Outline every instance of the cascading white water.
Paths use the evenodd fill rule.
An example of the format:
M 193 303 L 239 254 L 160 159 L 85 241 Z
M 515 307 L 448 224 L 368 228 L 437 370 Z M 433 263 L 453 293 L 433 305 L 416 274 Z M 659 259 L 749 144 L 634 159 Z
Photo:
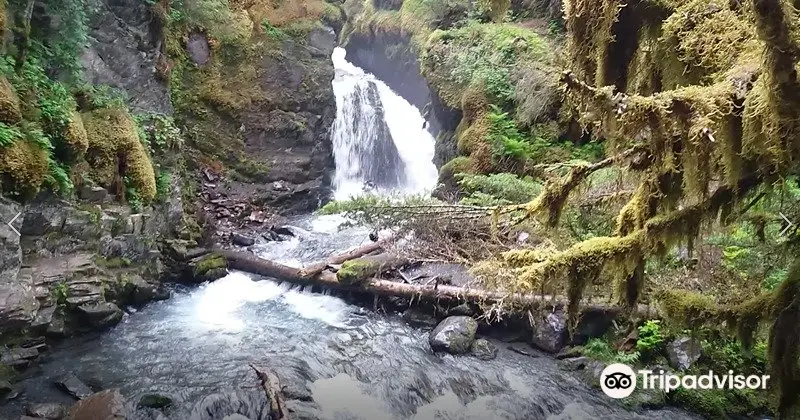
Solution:
M 403 195 L 429 193 L 436 185 L 438 173 L 433 162 L 435 140 L 424 127 L 425 121 L 417 108 L 391 90 L 386 84 L 345 60 L 346 50 L 337 47 L 331 57 L 336 71 L 333 87 L 337 103 L 337 113 L 332 135 L 336 170 L 333 182 L 335 199 L 345 199 L 371 191 L 386 194 L 398 193 Z

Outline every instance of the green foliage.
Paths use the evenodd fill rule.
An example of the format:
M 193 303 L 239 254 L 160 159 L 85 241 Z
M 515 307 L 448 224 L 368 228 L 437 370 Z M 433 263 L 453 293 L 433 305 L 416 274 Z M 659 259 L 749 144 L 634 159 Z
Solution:
M 424 72 L 434 85 L 438 86 L 444 100 L 452 106 L 459 106 L 461 94 L 470 86 L 481 86 L 487 94 L 491 103 L 505 105 L 513 100 L 515 91 L 515 83 L 513 75 L 517 70 L 549 59 L 544 41 L 533 31 L 515 25 L 505 24 L 483 24 L 471 21 L 462 27 L 445 31 L 437 30 L 430 36 L 427 49 L 422 58 Z
M 124 179 L 125 183 L 125 199 L 128 204 L 133 212 L 137 213 L 141 211 L 143 203 L 141 198 L 138 192 L 131 179 L 127 175 Z
M 165 171 L 158 171 L 156 177 L 156 196 L 155 200 L 161 203 L 165 202 L 168 198 L 171 190 L 170 186 L 171 182 L 171 177 L 169 173 Z
M 127 96 L 126 92 L 106 85 L 85 85 L 80 88 L 79 95 L 85 98 L 87 103 L 91 109 L 104 108 L 123 108 L 126 106 Z
M 458 182 L 467 195 L 461 200 L 461 204 L 474 205 L 491 205 L 521 203 L 527 202 L 535 198 L 541 190 L 541 184 L 536 182 L 529 176 L 522 178 L 512 173 L 500 173 L 487 175 L 463 174 L 458 174 Z
M 637 351 L 628 353 L 614 350 L 612 348 L 608 341 L 601 338 L 593 338 L 581 347 L 583 354 L 591 358 L 608 363 L 621 363 L 633 365 L 639 362 L 640 358 L 640 353 Z
M 55 302 L 59 305 L 64 305 L 68 297 L 69 289 L 68 285 L 64 282 L 57 282 L 51 286 L 51 296 Z
M 43 2 L 44 10 L 46 10 L 47 16 L 34 15 L 31 27 L 31 56 L 35 57 L 44 63 L 44 67 L 61 72 L 69 81 L 80 81 L 82 69 L 80 57 L 89 40 L 88 34 L 89 30 L 88 23 L 89 15 L 94 12 L 94 3 L 87 0 L 51 0 Z M 58 16 L 58 25 L 52 25 L 51 16 Z M 16 7 L 25 7 L 20 4 Z
M 525 161 L 531 159 L 536 159 L 550 144 L 550 142 L 538 137 L 533 139 L 533 142 L 529 141 L 528 137 L 520 130 L 512 118 L 498 106 L 491 104 L 491 111 L 487 116 L 490 123 L 488 139 L 493 148 L 493 154 L 497 159 L 510 158 L 520 161 Z
M 266 35 L 274 39 L 279 40 L 285 38 L 286 34 L 280 29 L 272 25 L 268 20 L 264 19 L 262 22 L 262 27 Z
M 0 147 L 4 147 L 9 146 L 15 141 L 21 138 L 22 134 L 20 130 L 15 126 L 10 126 L 0 121 Z
M 636 344 L 636 350 L 643 354 L 652 354 L 657 351 L 660 350 L 664 343 L 665 338 L 662 329 L 660 320 L 648 320 L 642 325 L 638 327 L 638 338 Z

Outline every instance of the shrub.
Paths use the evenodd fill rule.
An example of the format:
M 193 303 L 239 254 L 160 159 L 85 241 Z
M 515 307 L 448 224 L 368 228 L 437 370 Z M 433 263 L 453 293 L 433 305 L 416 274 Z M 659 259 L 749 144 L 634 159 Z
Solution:
M 497 204 L 501 204 L 522 203 L 527 202 L 535 198 L 541 190 L 542 186 L 529 177 L 520 178 L 519 176 L 509 173 L 499 173 L 497 174 L 484 175 L 462 174 L 459 177 L 459 184 L 469 195 L 461 201 L 465 204 L 473 204 L 477 205 L 482 202 L 493 201 Z
M 648 320 L 642 325 L 638 327 L 638 338 L 636 344 L 636 350 L 643 354 L 652 354 L 661 349 L 665 338 L 661 326 L 661 320 Z

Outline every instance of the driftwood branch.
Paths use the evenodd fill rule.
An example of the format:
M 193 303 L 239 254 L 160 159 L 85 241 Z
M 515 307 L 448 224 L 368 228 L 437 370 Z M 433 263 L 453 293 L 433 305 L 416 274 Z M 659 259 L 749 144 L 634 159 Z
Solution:
M 270 403 L 270 409 L 269 418 L 275 420 L 289 420 L 289 416 L 288 411 L 284 403 L 282 394 L 280 381 L 276 373 L 270 369 L 263 368 L 250 364 L 250 366 L 255 372 L 260 381 L 263 388 Z

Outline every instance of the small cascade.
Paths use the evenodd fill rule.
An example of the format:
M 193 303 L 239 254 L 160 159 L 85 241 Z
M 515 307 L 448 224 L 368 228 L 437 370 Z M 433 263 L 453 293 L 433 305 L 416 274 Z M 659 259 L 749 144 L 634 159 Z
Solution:
M 424 127 L 425 121 L 418 109 L 396 94 L 384 83 L 345 60 L 345 50 L 337 47 L 332 57 L 336 72 L 333 87 L 337 102 L 337 113 L 332 134 L 336 171 L 334 178 L 335 199 L 343 199 L 369 192 L 385 194 L 419 194 L 429 192 L 435 187 L 438 173 L 433 163 L 434 140 Z

